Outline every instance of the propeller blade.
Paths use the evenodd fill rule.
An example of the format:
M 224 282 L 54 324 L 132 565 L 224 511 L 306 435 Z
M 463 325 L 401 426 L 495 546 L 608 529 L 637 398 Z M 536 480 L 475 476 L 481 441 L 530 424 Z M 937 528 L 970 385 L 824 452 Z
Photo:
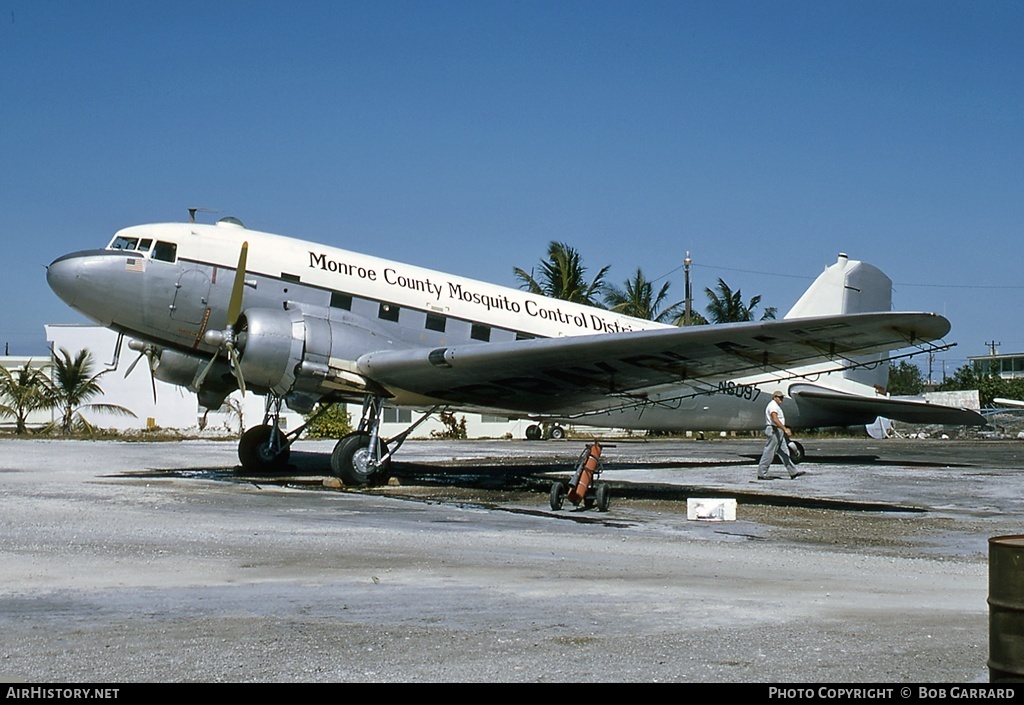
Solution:
M 129 342 L 129 347 L 134 350 L 139 350 L 140 354 L 130 365 L 127 369 L 124 376 L 126 380 L 131 374 L 144 355 L 147 358 L 154 403 L 157 404 L 157 396 L 155 376 L 155 370 L 157 366 L 157 355 L 156 350 L 153 345 L 134 340 Z
M 125 373 L 124 378 L 128 377 L 134 369 L 138 363 L 146 353 L 143 350 L 139 355 L 130 365 L 127 369 Z
M 203 369 L 195 381 L 195 389 L 200 389 L 209 372 L 216 362 L 221 350 L 227 351 L 232 370 L 243 396 L 245 392 L 245 387 L 239 359 L 235 346 L 233 329 L 240 316 L 245 283 L 248 241 L 242 243 L 240 253 L 228 306 L 226 325 L 223 331 L 207 331 L 204 341 L 209 345 L 215 345 L 217 349 L 210 361 Z
M 227 326 L 231 327 L 236 323 L 241 311 L 242 299 L 245 282 L 246 266 L 248 246 L 248 241 L 242 242 L 242 244 L 229 304 L 227 316 Z

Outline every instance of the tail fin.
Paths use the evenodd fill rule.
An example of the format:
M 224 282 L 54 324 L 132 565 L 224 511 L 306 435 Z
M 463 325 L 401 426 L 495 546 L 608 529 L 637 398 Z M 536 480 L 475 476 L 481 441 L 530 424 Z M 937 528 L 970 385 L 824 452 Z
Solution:
M 817 278 L 786 315 L 785 319 L 830 315 L 888 311 L 892 309 L 892 280 L 877 268 L 869 264 L 850 259 L 844 254 L 840 254 L 837 262 L 827 268 Z M 883 353 L 877 353 L 873 355 L 855 358 L 858 363 L 879 363 L 842 372 L 844 378 L 883 390 L 887 387 L 889 364 L 881 361 L 887 356 Z

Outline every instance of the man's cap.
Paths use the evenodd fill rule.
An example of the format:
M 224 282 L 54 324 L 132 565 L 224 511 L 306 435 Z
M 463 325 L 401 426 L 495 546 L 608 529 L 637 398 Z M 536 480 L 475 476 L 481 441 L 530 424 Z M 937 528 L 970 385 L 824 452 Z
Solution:
M 773 398 L 784 398 L 784 394 L 781 390 L 777 390 L 772 394 Z

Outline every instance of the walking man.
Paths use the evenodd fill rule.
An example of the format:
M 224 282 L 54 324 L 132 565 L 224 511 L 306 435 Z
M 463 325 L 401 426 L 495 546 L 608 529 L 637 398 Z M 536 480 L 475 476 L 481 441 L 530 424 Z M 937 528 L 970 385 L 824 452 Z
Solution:
M 773 393 L 772 399 L 766 407 L 765 412 L 766 427 L 765 432 L 768 437 L 758 466 L 757 479 L 762 480 L 772 479 L 768 476 L 769 468 L 776 454 L 780 456 L 792 480 L 806 473 L 798 471 L 791 459 L 789 454 L 788 441 L 790 430 L 785 424 L 785 419 L 781 404 L 784 397 L 782 391 L 778 390 Z

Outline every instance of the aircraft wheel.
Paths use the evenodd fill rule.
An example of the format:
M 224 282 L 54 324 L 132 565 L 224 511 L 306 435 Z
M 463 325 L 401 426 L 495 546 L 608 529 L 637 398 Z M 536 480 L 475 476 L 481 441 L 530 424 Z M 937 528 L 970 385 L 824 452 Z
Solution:
M 553 440 L 563 440 L 566 435 L 565 431 L 562 427 L 555 425 L 550 430 L 550 438 Z
M 541 439 L 542 435 L 541 427 L 535 424 L 527 427 L 525 434 L 527 440 L 534 441 Z
M 261 425 L 250 428 L 242 435 L 238 447 L 238 456 L 242 466 L 246 471 L 255 472 L 265 472 L 277 469 L 287 464 L 290 454 L 290 449 L 285 443 L 285 436 L 280 430 L 276 428 L 279 451 L 275 454 L 271 451 L 270 442 L 272 433 L 275 429 L 270 425 Z
M 790 457 L 794 464 L 799 464 L 804 460 L 805 454 L 803 446 L 797 441 L 793 440 L 789 440 L 788 445 Z
M 552 510 L 557 511 L 562 509 L 567 493 L 567 488 L 565 482 L 559 481 L 552 484 L 550 495 L 550 505 Z
M 596 492 L 596 505 L 599 512 L 604 512 L 608 511 L 610 500 L 610 489 L 608 485 L 604 483 L 598 485 Z
M 364 486 L 384 483 L 389 476 L 390 460 L 384 462 L 381 467 L 376 467 L 371 463 L 370 436 L 366 433 L 352 433 L 339 440 L 331 454 L 331 466 L 332 474 L 339 478 L 346 486 Z M 378 439 L 380 455 L 387 454 L 387 447 L 382 439 Z

